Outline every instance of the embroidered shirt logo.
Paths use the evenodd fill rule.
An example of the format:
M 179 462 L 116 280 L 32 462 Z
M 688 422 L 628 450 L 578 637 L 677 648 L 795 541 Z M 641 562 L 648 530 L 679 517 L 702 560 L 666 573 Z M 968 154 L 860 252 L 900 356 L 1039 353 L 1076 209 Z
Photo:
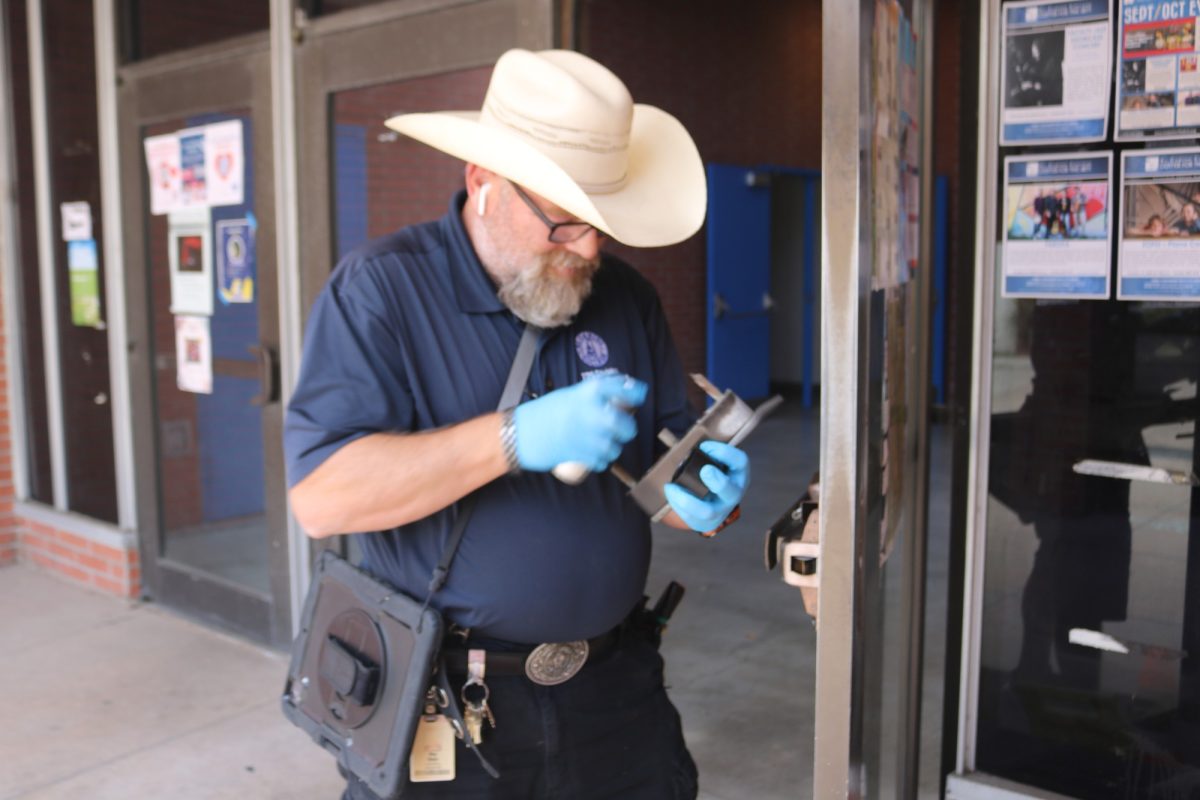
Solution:
M 579 357 L 586 365 L 596 368 L 604 366 L 608 360 L 609 354 L 607 345 L 598 335 L 589 331 L 584 331 L 577 335 L 575 341 L 576 350 Z

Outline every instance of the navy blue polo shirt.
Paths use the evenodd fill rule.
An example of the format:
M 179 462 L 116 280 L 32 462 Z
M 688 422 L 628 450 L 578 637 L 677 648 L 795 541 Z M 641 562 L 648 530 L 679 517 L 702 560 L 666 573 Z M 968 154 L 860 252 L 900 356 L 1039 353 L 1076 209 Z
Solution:
M 420 431 L 455 424 L 496 409 L 525 325 L 498 300 L 496 288 L 475 254 L 460 217 L 465 192 L 459 192 L 441 220 L 406 228 L 354 251 L 342 259 L 315 304 L 307 326 L 300 377 L 286 414 L 284 441 L 289 483 L 294 486 L 341 446 L 375 432 Z M 650 555 L 650 521 L 611 473 L 591 474 L 580 486 L 568 486 L 547 473 L 529 473 L 499 478 L 478 490 L 478 501 L 445 585 L 433 601 L 450 619 L 485 636 L 519 642 L 568 641 L 597 635 L 617 624 L 642 596 Z M 664 426 L 681 435 L 694 420 L 685 397 L 684 375 L 653 285 L 625 263 L 605 253 L 590 295 L 571 325 L 543 332 L 524 399 L 611 369 L 634 376 L 650 385 L 646 401 L 636 414 L 638 437 L 625 446 L 618 462 L 634 476 L 643 474 L 660 452 L 655 435 Z M 459 504 L 397 529 L 360 535 L 365 568 L 413 596 L 422 599 Z

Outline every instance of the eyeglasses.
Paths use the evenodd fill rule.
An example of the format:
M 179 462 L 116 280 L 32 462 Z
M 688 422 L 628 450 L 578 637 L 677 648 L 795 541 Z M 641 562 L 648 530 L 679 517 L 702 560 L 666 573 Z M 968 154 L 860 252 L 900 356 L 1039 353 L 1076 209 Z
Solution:
M 579 240 L 591 230 L 596 230 L 598 237 L 605 235 L 589 223 L 578 221 L 555 222 L 548 218 L 545 214 L 519 185 L 510 181 L 510 183 L 520 198 L 539 219 L 549 228 L 548 239 L 551 243 L 564 244 Z

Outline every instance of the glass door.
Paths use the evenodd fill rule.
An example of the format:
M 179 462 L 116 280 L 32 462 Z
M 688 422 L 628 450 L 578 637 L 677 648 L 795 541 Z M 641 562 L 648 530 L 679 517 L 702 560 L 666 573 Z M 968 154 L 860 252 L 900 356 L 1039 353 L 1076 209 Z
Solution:
M 1005 158 L 1022 155 L 1033 165 L 1073 156 L 1035 148 L 999 147 L 998 117 L 1013 101 L 1000 102 L 1000 37 L 985 34 L 999 29 L 1004 4 L 987 3 L 981 37 L 989 45 L 980 62 L 992 91 L 980 96 L 983 224 L 978 234 L 980 339 L 975 369 L 968 575 L 958 769 L 948 785 L 956 798 L 986 797 L 1000 785 L 1014 797 L 1191 799 L 1200 795 L 1200 457 L 1195 438 L 1200 376 L 1200 305 L 1169 297 L 1151 301 L 1118 299 L 1118 226 L 1127 238 L 1140 237 L 1154 215 L 1182 221 L 1200 185 L 1192 178 L 1163 178 L 1152 185 L 1126 173 L 1126 156 L 1136 156 L 1145 145 L 1106 139 L 1076 148 L 1092 159 L 1114 158 L 1112 182 L 1085 193 L 1074 179 L 1005 180 Z M 1079 212 L 1094 239 L 1112 233 L 1112 243 L 1102 251 L 1110 290 L 1090 299 L 1021 289 L 1006 298 L 1000 287 L 1016 283 L 1025 265 L 1014 247 L 1006 269 L 999 242 L 1019 239 L 1052 248 L 1080 236 L 1074 214 L 1037 214 L 1033 198 L 1086 196 Z M 1173 246 L 1187 247 L 1189 231 L 1169 233 Z M 1010 35 L 1007 52 L 1021 55 L 1019 37 Z
M 152 598 L 264 642 L 284 645 L 290 638 L 278 372 L 278 299 L 276 295 L 269 65 L 266 35 L 184 56 L 171 56 L 124 68 L 121 96 L 126 186 L 141 189 L 128 192 L 125 212 L 131 286 L 142 295 L 130 308 L 146 308 L 147 316 L 132 322 L 138 417 L 151 422 L 137 428 L 139 502 L 146 587 Z
M 480 108 L 495 58 L 510 48 L 545 49 L 554 45 L 554 3 L 549 0 L 437 0 L 420 4 L 398 2 L 382 3 L 309 20 L 304 40 L 297 45 L 298 117 L 314 123 L 302 125 L 299 133 L 302 308 L 305 316 L 340 255 L 357 245 L 406 225 L 439 217 L 446 211 L 452 193 L 462 186 L 462 164 L 386 129 L 384 119 L 401 112 Z

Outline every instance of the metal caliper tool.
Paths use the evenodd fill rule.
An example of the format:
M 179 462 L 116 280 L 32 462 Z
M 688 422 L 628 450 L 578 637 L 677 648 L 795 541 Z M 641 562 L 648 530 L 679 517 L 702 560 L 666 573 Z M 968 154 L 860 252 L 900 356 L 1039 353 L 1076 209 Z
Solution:
M 702 497 L 708 490 L 698 478 L 699 468 L 706 463 L 715 463 L 697 448 L 704 440 L 715 440 L 736 446 L 748 436 L 762 420 L 783 402 L 782 396 L 773 396 L 754 409 L 729 390 L 722 392 L 702 374 L 692 373 L 692 380 L 715 402 L 682 438 L 677 438 L 665 428 L 657 436 L 669 449 L 638 481 L 614 462 L 609 470 L 628 487 L 633 498 L 654 522 L 660 521 L 671 510 L 663 490 L 667 483 L 676 482 Z

